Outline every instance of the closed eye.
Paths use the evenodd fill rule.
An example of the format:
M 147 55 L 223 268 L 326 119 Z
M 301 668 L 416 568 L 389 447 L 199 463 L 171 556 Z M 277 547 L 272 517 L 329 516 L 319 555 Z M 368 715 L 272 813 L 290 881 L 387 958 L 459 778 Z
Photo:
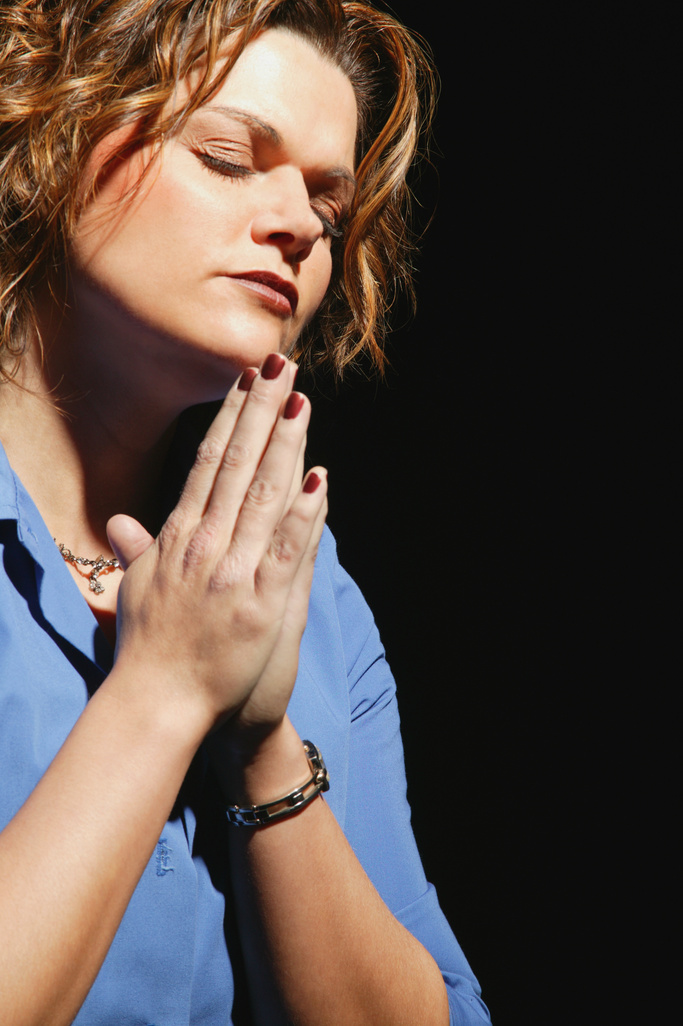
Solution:
M 198 158 L 208 170 L 221 177 L 239 181 L 252 176 L 255 172 L 247 166 L 229 161 L 203 151 L 198 150 L 194 152 Z M 344 234 L 343 228 L 337 225 L 319 209 L 311 208 L 323 225 L 323 238 L 328 237 L 334 239 L 342 238 Z
M 324 232 L 324 237 L 330 237 L 334 239 L 342 238 L 344 234 L 343 228 L 336 225 L 330 220 L 320 211 L 313 207 L 313 211 L 320 220 L 323 226 Z
M 253 175 L 253 171 L 244 165 L 231 162 L 202 151 L 196 151 L 196 155 L 208 170 L 221 176 L 234 179 L 243 179 Z

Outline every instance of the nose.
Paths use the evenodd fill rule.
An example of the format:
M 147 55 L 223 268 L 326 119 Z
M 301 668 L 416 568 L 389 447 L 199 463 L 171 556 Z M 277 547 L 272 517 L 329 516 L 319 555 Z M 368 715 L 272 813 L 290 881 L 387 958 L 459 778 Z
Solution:
M 258 244 L 273 245 L 278 247 L 287 263 L 294 264 L 304 261 L 310 254 L 316 242 L 322 237 L 324 229 L 322 222 L 311 207 L 309 194 L 303 176 L 293 168 L 281 167 L 270 172 L 271 177 L 264 195 L 259 197 L 259 208 L 252 222 L 252 236 Z

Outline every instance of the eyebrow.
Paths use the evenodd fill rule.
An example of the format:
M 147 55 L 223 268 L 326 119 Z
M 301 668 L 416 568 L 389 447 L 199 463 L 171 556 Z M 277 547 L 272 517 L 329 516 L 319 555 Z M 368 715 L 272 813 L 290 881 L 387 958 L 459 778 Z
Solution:
M 247 111 L 237 108 L 221 105 L 207 105 L 204 109 L 209 112 L 214 112 L 229 118 L 237 118 L 246 122 L 258 133 L 262 135 L 275 145 L 282 146 L 284 141 L 280 133 L 271 125 Z M 343 179 L 356 189 L 357 181 L 354 175 L 347 167 L 341 165 L 325 169 L 324 177 Z
M 246 111 L 234 107 L 219 105 L 207 105 L 204 110 L 217 113 L 229 118 L 236 118 L 248 122 L 258 133 L 267 137 L 269 141 L 276 145 L 283 145 L 282 135 L 271 125 L 263 121 L 254 115 Z

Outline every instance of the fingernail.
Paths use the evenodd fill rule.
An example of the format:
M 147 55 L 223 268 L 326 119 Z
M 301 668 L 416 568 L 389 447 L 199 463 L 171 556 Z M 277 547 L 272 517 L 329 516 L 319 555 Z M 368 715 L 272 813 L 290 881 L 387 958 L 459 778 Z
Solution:
M 283 419 L 294 419 L 300 412 L 304 404 L 304 396 L 300 393 L 292 392 L 288 398 L 284 408 L 283 415 Z
M 303 486 L 303 492 L 309 494 L 315 492 L 321 483 L 321 478 L 313 471 L 306 480 Z
M 241 390 L 247 392 L 250 390 L 252 384 L 258 373 L 257 369 L 251 368 L 247 368 L 241 375 L 237 385 L 238 390 Z
M 261 369 L 261 377 L 267 380 L 272 380 L 278 377 L 285 365 L 286 361 L 280 354 L 275 353 L 271 353 L 264 362 Z

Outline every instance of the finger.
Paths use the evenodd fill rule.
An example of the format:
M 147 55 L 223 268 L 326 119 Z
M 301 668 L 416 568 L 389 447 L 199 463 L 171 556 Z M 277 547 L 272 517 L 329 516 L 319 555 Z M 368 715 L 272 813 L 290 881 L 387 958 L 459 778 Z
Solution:
M 308 399 L 302 393 L 292 392 L 289 396 L 274 428 L 260 464 L 246 492 L 233 533 L 232 546 L 236 552 L 250 551 L 259 563 L 268 548 L 280 521 L 296 500 L 300 487 L 302 469 L 301 458 L 311 411 Z
M 301 521 L 295 533 L 303 526 L 301 544 L 302 552 L 297 564 L 287 564 L 283 576 L 286 580 L 285 608 L 280 624 L 277 640 L 255 688 L 239 714 L 240 727 L 280 722 L 288 704 L 296 677 L 301 639 L 306 625 L 315 557 L 323 528 L 327 509 L 326 492 L 326 472 L 316 467 L 308 476 L 287 517 Z M 271 555 L 277 564 L 281 556 L 278 537 L 274 540 Z M 287 534 L 293 523 L 282 523 L 282 534 Z M 264 585 L 272 587 L 272 582 L 261 580 Z M 265 565 L 261 569 L 264 576 L 268 573 Z
M 310 588 L 314 562 L 327 511 L 327 473 L 323 468 L 317 467 L 309 471 L 296 498 L 276 529 L 271 542 L 257 570 L 255 583 L 257 589 L 269 589 L 273 592 L 281 588 L 291 591 L 296 581 L 298 589 L 303 585 L 306 597 Z
M 218 473 L 224 457 L 225 451 L 253 383 L 259 373 L 257 368 L 247 368 L 232 386 L 198 449 L 196 457 L 189 474 L 177 508 L 188 515 L 199 518 L 204 514 Z
M 116 557 L 125 571 L 132 562 L 145 552 L 154 542 L 153 537 L 132 517 L 122 514 L 118 514 L 111 518 L 106 525 L 107 535 Z
M 315 560 L 327 512 L 326 485 L 325 474 L 320 467 L 310 473 L 321 479 L 321 490 L 318 494 L 319 508 L 312 522 L 312 529 L 288 593 L 285 611 L 276 645 L 259 681 L 256 692 L 250 699 L 249 716 L 261 719 L 260 707 L 274 701 L 281 712 L 286 708 L 296 676 L 301 639 L 306 627 Z
M 298 366 L 295 362 L 288 360 L 286 365 L 289 378 L 287 394 L 293 390 L 298 372 Z
M 316 468 L 307 475 L 303 487 L 311 487 L 315 477 L 321 480 L 317 497 L 320 504 L 309 538 L 291 589 L 287 610 L 287 622 L 302 634 L 305 626 L 316 557 L 328 511 L 327 474 L 320 468 Z
M 280 498 L 283 487 L 285 498 L 289 490 L 295 465 L 290 458 L 276 468 L 272 460 L 267 462 L 268 472 L 261 469 L 282 422 L 288 422 L 288 407 L 291 381 L 296 369 L 277 354 L 271 354 L 254 381 L 229 441 L 206 510 L 207 527 L 218 531 L 217 541 L 227 550 L 244 505 L 278 510 L 269 518 L 270 532 L 274 529 L 284 506 L 284 498 Z M 302 428 L 292 426 L 285 434 L 293 439 L 289 444 L 299 450 L 306 426 L 302 421 Z M 271 505 L 269 499 L 277 493 L 279 505 Z
M 307 436 L 305 433 L 302 439 L 298 456 L 296 462 L 296 469 L 291 484 L 285 505 L 285 512 L 289 509 L 297 495 L 303 481 L 306 449 Z

